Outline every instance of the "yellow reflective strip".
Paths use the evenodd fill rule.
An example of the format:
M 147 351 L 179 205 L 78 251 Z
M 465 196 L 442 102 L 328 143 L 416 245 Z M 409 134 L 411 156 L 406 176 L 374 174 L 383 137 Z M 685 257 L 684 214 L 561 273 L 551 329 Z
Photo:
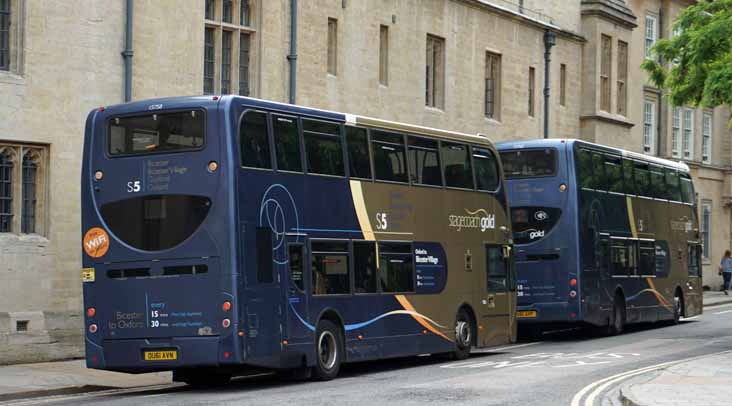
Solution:
M 361 181 L 351 180 L 350 185 L 353 203 L 355 208 L 358 220 L 365 240 L 375 241 L 375 236 L 371 226 L 363 195 Z

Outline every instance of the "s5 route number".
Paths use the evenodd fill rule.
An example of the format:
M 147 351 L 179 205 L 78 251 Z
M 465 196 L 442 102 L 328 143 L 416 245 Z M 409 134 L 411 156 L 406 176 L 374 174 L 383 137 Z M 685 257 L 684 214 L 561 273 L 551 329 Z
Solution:
M 138 179 L 138 181 L 133 181 L 127 182 L 126 187 L 126 191 L 129 193 L 136 193 L 141 191 L 141 183 Z
M 388 227 L 387 213 L 376 213 L 376 226 L 377 230 L 386 230 Z

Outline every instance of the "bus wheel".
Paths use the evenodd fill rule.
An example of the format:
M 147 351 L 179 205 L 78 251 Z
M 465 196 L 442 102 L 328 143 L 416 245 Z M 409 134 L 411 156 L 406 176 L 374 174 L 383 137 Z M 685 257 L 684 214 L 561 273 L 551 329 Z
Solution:
M 335 378 L 338 374 L 342 361 L 342 356 L 343 342 L 340 330 L 334 323 L 328 320 L 321 320 L 318 324 L 316 331 L 316 364 L 313 370 L 313 375 L 314 379 L 323 381 Z
M 469 314 L 463 309 L 461 309 L 458 314 L 456 321 L 455 333 L 456 347 L 457 347 L 453 355 L 453 359 L 462 360 L 468 358 L 470 354 L 472 345 L 474 344 L 475 338 L 473 330 L 473 323 Z
M 615 298 L 613 304 L 613 311 L 606 330 L 606 335 L 617 335 L 622 334 L 625 324 L 626 318 L 626 314 L 625 309 L 624 300 L 622 296 L 618 294 Z
M 674 303 L 673 301 L 674 307 L 674 317 L 671 323 L 675 325 L 678 324 L 683 314 L 683 300 L 681 296 L 681 293 L 677 290 L 674 297 Z

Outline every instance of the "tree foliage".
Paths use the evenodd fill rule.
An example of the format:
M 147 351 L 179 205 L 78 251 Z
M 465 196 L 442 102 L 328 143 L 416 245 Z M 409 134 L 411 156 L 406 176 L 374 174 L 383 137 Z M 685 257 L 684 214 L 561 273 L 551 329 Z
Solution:
M 660 39 L 652 49 L 658 60 L 647 59 L 641 66 L 649 75 L 651 82 L 660 88 L 667 90 L 672 104 L 678 106 L 685 105 L 709 107 L 732 104 L 732 0 L 722 0 L 706 1 L 702 0 L 684 10 L 674 24 L 673 29 L 676 34 L 671 39 Z

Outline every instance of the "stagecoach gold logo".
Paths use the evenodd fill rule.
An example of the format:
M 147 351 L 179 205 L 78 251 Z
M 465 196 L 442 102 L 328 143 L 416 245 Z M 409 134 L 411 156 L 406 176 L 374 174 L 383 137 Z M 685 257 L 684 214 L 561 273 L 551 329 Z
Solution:
M 465 208 L 466 215 L 449 215 L 449 227 L 456 228 L 458 232 L 464 229 L 480 229 L 482 233 L 489 229 L 495 229 L 495 214 L 490 214 L 484 209 L 479 209 L 472 212 Z

